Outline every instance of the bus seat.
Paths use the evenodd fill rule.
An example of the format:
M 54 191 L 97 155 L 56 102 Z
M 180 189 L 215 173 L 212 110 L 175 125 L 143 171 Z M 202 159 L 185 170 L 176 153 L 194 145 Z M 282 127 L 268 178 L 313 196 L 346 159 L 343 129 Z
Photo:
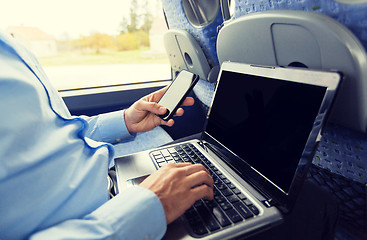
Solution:
M 219 32 L 217 42 L 217 51 L 219 62 L 228 61 L 233 61 L 267 65 L 292 66 L 303 66 L 311 68 L 328 70 L 333 69 L 341 71 L 345 76 L 330 116 L 331 122 L 356 130 L 365 132 L 367 124 L 367 59 L 365 50 L 356 37 L 345 27 L 327 16 L 310 12 L 285 10 L 275 10 L 245 15 L 226 24 Z
M 251 13 L 270 10 L 298 10 L 315 12 L 324 14 L 336 20 L 345 26 L 354 33 L 363 45 L 366 50 L 367 48 L 367 26 L 366 22 L 367 16 L 367 1 L 359 0 L 360 1 L 346 0 L 280 0 L 234 0 L 234 8 L 233 17 L 236 18 Z
M 184 30 L 170 29 L 165 33 L 164 38 L 164 45 L 173 71 L 175 75 L 182 70 L 187 70 L 200 76 L 200 80 L 194 88 L 194 92 L 196 96 L 200 101 L 205 110 L 209 104 L 215 87 L 216 76 L 214 80 L 210 80 L 210 73 L 211 69 L 205 56 L 202 49 L 191 34 Z
M 219 65 L 216 52 L 217 29 L 223 22 L 223 18 L 220 9 L 220 0 L 162 0 L 162 4 L 169 30 L 164 37 L 165 48 L 171 64 L 174 75 L 182 69 L 188 70 L 199 75 L 201 78 L 193 90 L 195 96 L 199 101 L 202 119 L 205 118 L 212 95 L 214 91 Z M 204 121 L 195 121 L 199 126 Z M 202 126 L 197 129 L 202 129 Z
M 263 65 L 296 66 L 330 70 L 331 69 L 338 70 L 344 73 L 345 78 L 342 83 L 321 141 L 313 159 L 313 166 L 310 171 L 309 177 L 333 193 L 340 203 L 341 219 L 343 229 L 348 229 L 348 233 L 366 240 L 367 218 L 366 210 L 367 180 L 367 136 L 366 132 L 367 120 L 367 59 L 365 50 L 355 35 L 344 26 L 335 20 L 325 15 L 308 11 L 280 10 L 271 10 L 243 15 L 225 23 L 218 33 L 217 44 L 217 51 L 219 62 L 227 61 L 242 62 Z M 287 2 L 285 1 L 268 1 L 272 2 Z
M 223 20 L 219 4 L 219 0 L 162 0 L 162 4 L 166 19 L 167 24 L 169 29 L 185 30 L 192 35 L 202 49 L 210 67 L 211 68 L 218 65 L 218 61 L 216 51 L 217 27 L 222 24 Z
M 164 35 L 164 44 L 171 66 L 172 70 L 176 75 L 182 70 L 186 70 L 199 75 L 200 79 L 207 79 L 210 69 L 208 62 L 201 48 L 192 35 L 186 31 L 182 30 L 174 29 L 169 29 Z

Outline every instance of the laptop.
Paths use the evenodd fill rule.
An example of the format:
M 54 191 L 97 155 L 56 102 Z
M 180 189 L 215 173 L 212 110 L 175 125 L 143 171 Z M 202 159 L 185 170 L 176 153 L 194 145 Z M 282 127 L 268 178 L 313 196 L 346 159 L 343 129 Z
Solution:
M 168 162 L 185 162 L 200 163 L 209 169 L 215 183 L 213 202 L 203 199 L 198 201 L 177 220 L 168 226 L 164 239 L 225 239 L 256 234 L 281 223 L 284 215 L 291 211 L 313 158 L 314 152 L 321 137 L 322 129 L 341 80 L 341 73 L 294 68 L 261 66 L 230 62 L 224 62 L 221 67 L 214 96 L 207 115 L 205 126 L 200 138 L 187 141 L 117 158 L 115 160 L 118 190 L 137 184 L 146 176 Z

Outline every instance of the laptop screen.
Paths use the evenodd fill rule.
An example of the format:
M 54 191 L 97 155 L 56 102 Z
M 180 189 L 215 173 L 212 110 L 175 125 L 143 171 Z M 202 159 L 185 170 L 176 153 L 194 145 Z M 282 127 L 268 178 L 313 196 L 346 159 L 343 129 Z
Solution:
M 269 78 L 222 70 L 220 80 L 210 112 L 210 116 L 207 123 L 206 132 L 240 158 L 232 159 L 231 163 L 242 176 L 247 174 L 242 166 L 246 163 L 287 194 L 306 143 L 326 92 L 327 87 Z

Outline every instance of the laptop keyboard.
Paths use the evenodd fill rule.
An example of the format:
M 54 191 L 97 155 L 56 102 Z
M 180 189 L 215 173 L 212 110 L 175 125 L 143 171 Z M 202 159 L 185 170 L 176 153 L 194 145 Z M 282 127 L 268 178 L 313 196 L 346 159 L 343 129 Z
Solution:
M 259 211 L 243 193 L 238 189 L 191 143 L 188 143 L 165 149 L 152 152 L 152 155 L 159 167 L 161 167 L 168 163 L 188 162 L 195 163 L 199 163 L 205 166 L 209 171 L 214 181 L 214 200 L 210 201 L 205 199 L 198 200 L 191 208 L 186 211 L 184 215 L 195 236 L 203 236 L 213 232 L 218 231 L 223 228 L 243 221 L 259 214 Z

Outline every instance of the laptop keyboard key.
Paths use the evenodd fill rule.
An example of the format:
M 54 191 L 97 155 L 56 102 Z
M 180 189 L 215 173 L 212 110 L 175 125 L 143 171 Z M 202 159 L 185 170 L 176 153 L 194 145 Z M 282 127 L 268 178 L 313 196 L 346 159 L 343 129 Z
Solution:
M 217 203 L 215 201 L 211 200 L 204 200 L 205 205 L 209 208 L 207 209 L 211 209 L 216 206 L 217 206 Z
M 235 195 L 231 195 L 227 197 L 228 201 L 232 203 L 239 201 L 238 197 Z
M 165 162 L 165 159 L 162 157 L 158 158 L 156 160 L 157 163 L 164 162 Z
M 235 205 L 234 206 L 239 213 L 246 219 L 250 218 L 254 216 L 250 210 L 241 202 L 237 202 L 233 204 Z
M 252 212 L 253 213 L 256 215 L 260 214 L 259 213 L 259 211 L 257 207 L 253 205 L 251 205 L 247 207 L 249 207 L 249 208 Z
M 232 189 L 232 191 L 236 194 L 241 194 L 240 190 L 236 188 Z
M 243 220 L 239 213 L 238 214 L 236 210 L 232 208 L 233 209 L 231 209 L 227 211 L 226 212 L 229 217 L 232 221 L 233 222 L 235 223 Z
M 219 189 L 222 190 L 227 188 L 225 184 L 221 183 L 219 183 L 215 186 Z
M 161 154 L 165 157 L 170 157 L 171 155 L 168 151 L 168 149 L 163 149 L 162 151 L 161 149 Z
M 220 227 L 214 218 L 210 213 L 208 209 L 203 205 L 200 205 L 200 206 L 196 208 L 199 214 L 202 218 L 203 219 L 203 223 L 207 226 L 210 231 L 213 231 L 219 229 Z
M 221 208 L 225 211 L 230 210 L 228 209 L 232 209 L 232 205 L 228 202 L 227 201 L 223 202 L 219 204 Z
M 161 162 L 157 164 L 159 165 L 157 166 L 162 167 L 168 163 L 166 162 Z
M 213 190 L 214 196 L 221 196 L 221 194 L 219 190 L 218 190 L 215 186 Z
M 224 175 L 219 175 L 219 178 L 223 180 L 223 181 L 228 180 Z
M 227 188 L 225 189 L 224 189 L 221 191 L 223 195 L 228 196 L 233 194 L 231 190 Z
M 211 216 L 210 218 L 204 220 L 204 223 L 210 231 L 214 231 L 220 228 L 219 224 L 217 222 L 214 217 Z
M 229 181 L 226 177 L 224 180 L 223 178 L 223 182 L 226 184 L 230 184 L 231 183 L 230 180 Z
M 204 225 L 200 223 L 195 225 L 190 225 L 194 233 L 198 235 L 203 235 L 207 233 L 208 233 L 208 232 Z
M 172 155 L 178 154 L 177 153 L 175 148 L 169 148 L 168 150 L 171 154 Z
M 216 196 L 214 197 L 215 199 L 218 203 L 222 203 L 226 201 L 226 199 L 221 195 Z
M 214 207 L 212 211 L 213 214 L 216 218 L 222 227 L 224 227 L 230 225 L 231 223 L 230 221 L 223 211 L 218 207 Z
M 203 235 L 209 232 L 201 221 L 201 220 L 197 212 L 192 208 L 191 208 L 184 213 L 186 214 L 184 214 L 193 232 L 198 235 Z
M 238 197 L 242 200 L 243 200 L 247 199 L 245 195 L 241 193 L 237 195 L 239 196 Z
M 252 205 L 252 202 L 248 199 L 244 199 L 243 202 L 248 206 Z

